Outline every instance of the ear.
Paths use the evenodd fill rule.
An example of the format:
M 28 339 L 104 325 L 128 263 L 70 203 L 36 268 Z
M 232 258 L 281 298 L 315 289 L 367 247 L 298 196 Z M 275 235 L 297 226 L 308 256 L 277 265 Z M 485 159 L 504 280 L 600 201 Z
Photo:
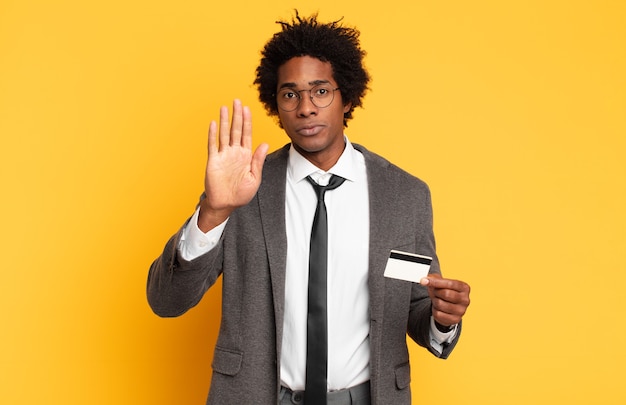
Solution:
M 343 110 L 344 115 L 345 113 L 349 112 L 352 107 L 352 103 L 350 102 L 349 102 L 345 104 Z

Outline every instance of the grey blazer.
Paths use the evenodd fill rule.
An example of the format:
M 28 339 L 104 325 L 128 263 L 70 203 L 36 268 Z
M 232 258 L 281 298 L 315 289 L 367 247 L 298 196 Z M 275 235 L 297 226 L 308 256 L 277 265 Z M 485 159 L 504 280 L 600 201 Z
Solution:
M 212 364 L 213 374 L 207 404 L 277 404 L 280 385 L 280 358 L 283 322 L 287 240 L 285 226 L 285 190 L 288 149 L 287 145 L 267 156 L 263 171 L 262 185 L 251 202 L 232 213 L 219 244 L 208 253 L 191 261 L 186 261 L 177 253 L 181 230 L 169 240 L 162 254 L 151 266 L 148 278 L 147 292 L 149 304 L 156 314 L 166 317 L 179 316 L 197 304 L 210 286 L 222 275 L 222 321 Z M 383 277 L 383 273 L 391 248 L 434 257 L 430 271 L 440 273 L 434 242 L 430 193 L 426 184 L 377 155 L 358 145 L 353 145 L 365 156 L 369 185 L 370 215 L 369 267 L 371 374 L 371 404 L 411 404 L 410 371 L 406 334 L 440 358 L 447 358 L 460 335 L 438 355 L 429 345 L 431 302 L 425 288 L 417 284 Z

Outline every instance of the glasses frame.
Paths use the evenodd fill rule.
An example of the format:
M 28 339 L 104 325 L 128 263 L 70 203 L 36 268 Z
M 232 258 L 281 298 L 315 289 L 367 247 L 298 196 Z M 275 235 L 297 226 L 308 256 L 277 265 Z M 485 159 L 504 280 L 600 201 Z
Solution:
M 327 108 L 333 103 L 334 99 L 334 95 L 335 91 L 339 90 L 339 87 L 333 88 L 327 83 L 323 83 L 314 86 L 309 89 L 298 90 L 287 88 L 293 92 L 298 95 L 298 101 L 294 108 L 290 109 L 284 108 L 278 100 L 278 98 L 280 91 L 276 93 L 276 100 L 278 108 L 286 112 L 291 112 L 296 110 L 300 105 L 303 98 L 301 92 L 309 92 L 309 98 L 312 104 L 318 108 Z M 329 103 L 323 107 L 316 104 L 315 100 L 315 96 L 313 96 L 313 90 L 320 87 L 330 86 L 331 98 Z

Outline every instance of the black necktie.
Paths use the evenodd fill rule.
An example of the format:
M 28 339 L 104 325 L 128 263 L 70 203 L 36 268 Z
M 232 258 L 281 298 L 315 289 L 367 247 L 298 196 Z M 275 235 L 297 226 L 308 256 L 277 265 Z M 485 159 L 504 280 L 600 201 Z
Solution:
M 305 405 L 326 405 L 327 379 L 328 338 L 327 333 L 327 261 L 328 233 L 326 207 L 324 201 L 325 192 L 339 187 L 346 179 L 333 175 L 327 186 L 320 186 L 310 177 L 306 178 L 312 185 L 318 197 L 318 202 L 312 227 L 310 248 L 309 265 L 307 338 L 307 355 L 306 368 Z

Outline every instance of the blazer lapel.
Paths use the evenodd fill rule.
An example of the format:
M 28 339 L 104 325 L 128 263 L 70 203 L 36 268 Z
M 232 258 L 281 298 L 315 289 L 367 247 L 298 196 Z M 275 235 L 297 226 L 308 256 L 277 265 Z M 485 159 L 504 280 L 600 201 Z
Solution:
M 280 359 L 283 327 L 286 261 L 287 244 L 285 220 L 285 189 L 289 144 L 267 156 L 263 171 L 263 181 L 257 194 L 264 239 L 267 251 L 269 263 L 269 271 L 271 279 L 273 302 L 276 322 L 277 352 Z
M 382 277 L 389 253 L 389 242 L 392 238 L 394 230 L 390 229 L 389 224 L 393 222 L 389 217 L 390 213 L 389 208 L 393 203 L 389 200 L 394 198 L 386 188 L 389 162 L 378 158 L 363 147 L 355 144 L 355 148 L 364 154 L 368 179 L 370 235 L 369 244 L 369 277 L 370 311 L 371 321 L 382 323 L 384 308 L 384 302 L 385 290 L 384 277 Z

